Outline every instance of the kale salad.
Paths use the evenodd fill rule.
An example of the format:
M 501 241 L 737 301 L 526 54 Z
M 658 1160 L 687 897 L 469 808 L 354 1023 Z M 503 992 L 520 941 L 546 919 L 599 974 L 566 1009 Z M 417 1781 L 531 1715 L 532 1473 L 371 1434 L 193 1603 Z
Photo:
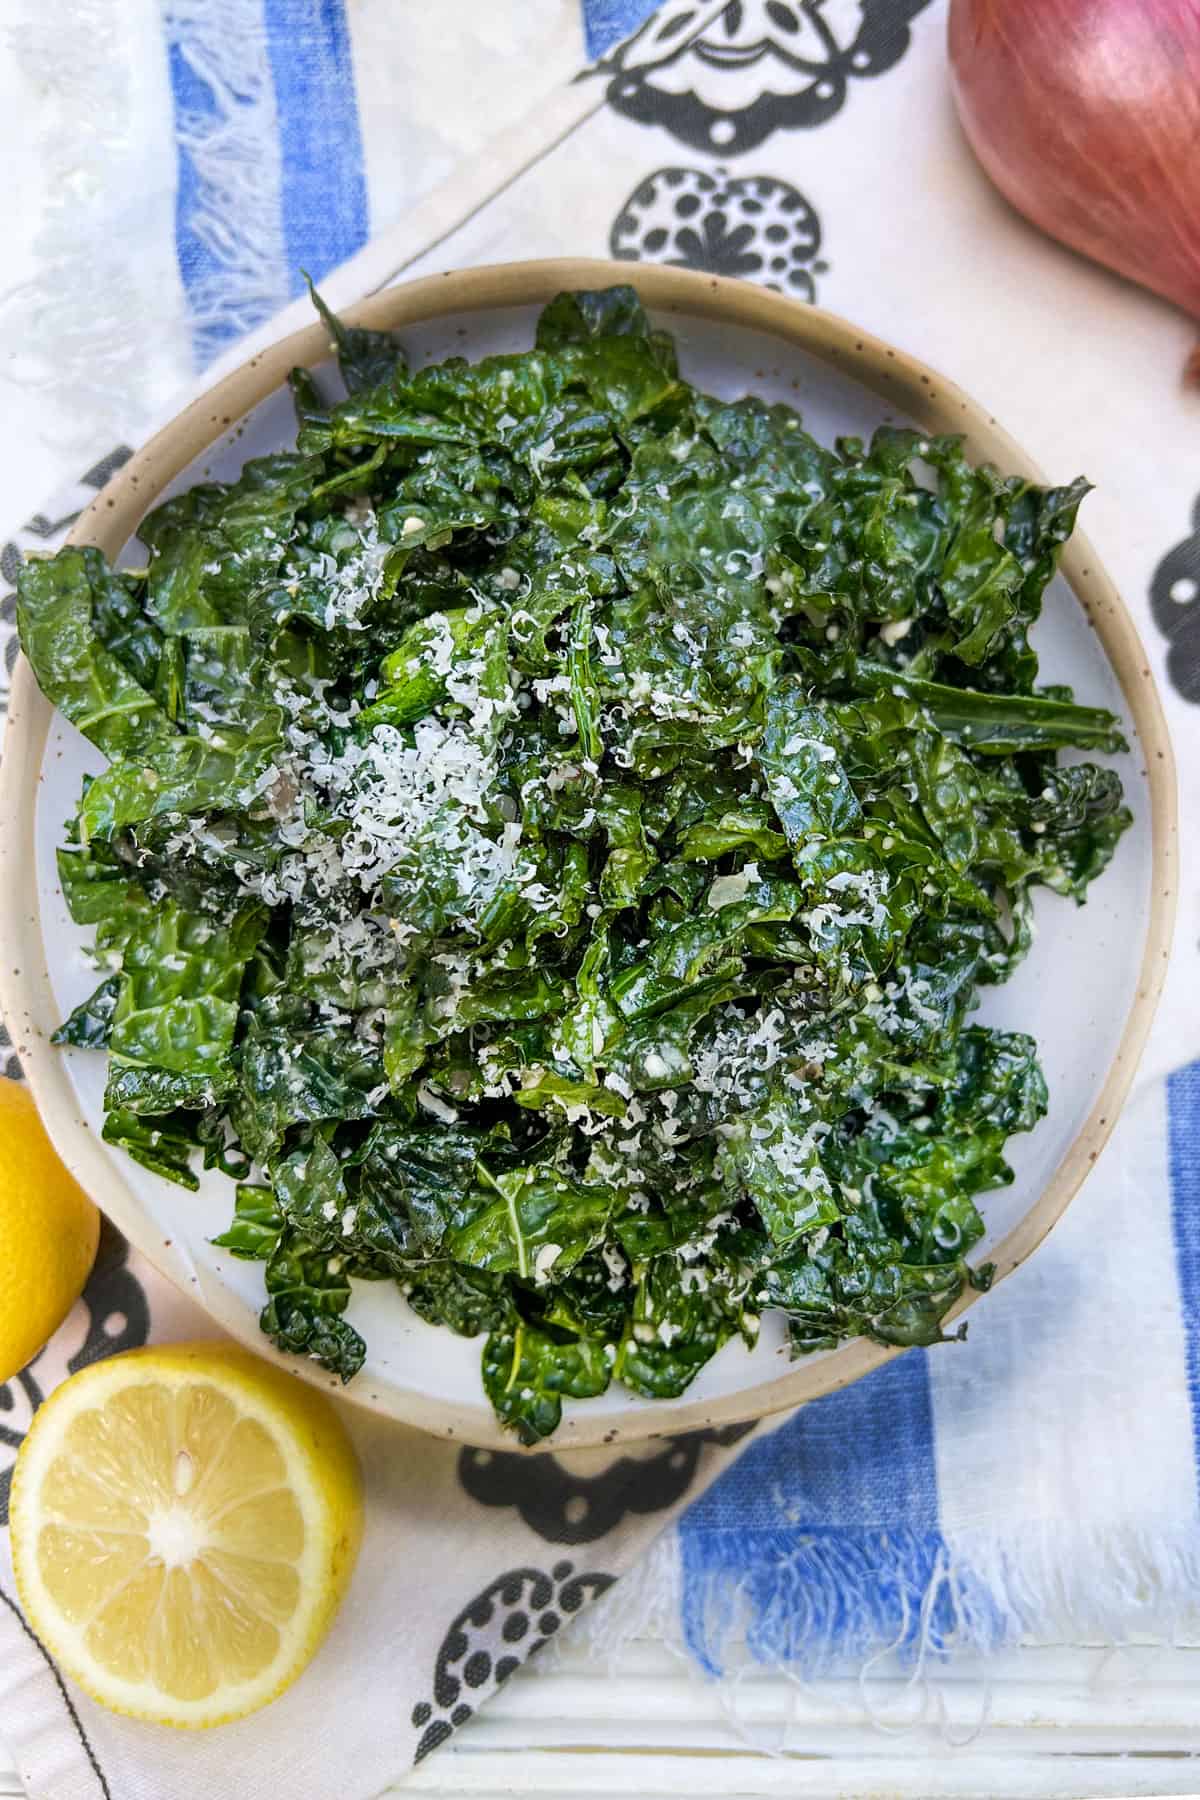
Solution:
M 60 1028 L 59 1042 L 108 1051 L 105 1139 L 190 1189 L 200 1162 L 237 1179 L 232 1223 L 215 1242 L 263 1264 L 265 1334 L 349 1380 L 366 1348 L 346 1314 L 356 1279 L 395 1283 L 395 1306 L 482 1341 L 482 1384 L 499 1418 L 528 1443 L 553 1433 L 564 1405 L 619 1383 L 639 1396 L 676 1397 L 728 1339 L 753 1344 L 764 1311 L 782 1312 L 796 1355 L 862 1335 L 892 1346 L 937 1342 L 947 1309 L 990 1272 L 965 1260 L 984 1232 L 976 1196 L 1010 1181 L 1005 1140 L 1036 1125 L 1048 1101 L 1033 1039 L 970 1022 L 982 987 L 1004 981 L 1030 947 L 1034 887 L 1081 902 L 1130 820 L 1117 774 L 1082 756 L 1125 749 L 1114 716 L 1038 682 L 1028 634 L 1088 484 L 1045 489 L 966 461 L 959 440 L 891 428 L 821 446 L 788 406 L 708 398 L 680 376 L 672 341 L 625 288 L 561 295 L 543 311 L 531 351 L 410 369 L 393 339 L 329 322 L 346 392 L 335 400 L 303 369 L 293 373 L 297 446 L 167 500 L 141 526 L 146 567 L 115 570 L 92 548 L 29 562 L 19 585 L 19 636 L 43 691 L 109 760 L 85 786 L 58 865 L 69 913 L 92 931 L 100 985 Z

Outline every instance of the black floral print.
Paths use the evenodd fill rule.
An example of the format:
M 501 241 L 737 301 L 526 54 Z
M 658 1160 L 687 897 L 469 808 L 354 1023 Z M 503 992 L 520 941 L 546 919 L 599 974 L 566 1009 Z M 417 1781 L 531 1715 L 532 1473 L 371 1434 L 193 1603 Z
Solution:
M 644 178 L 627 198 L 610 232 L 610 253 L 619 260 L 644 260 L 754 280 L 810 302 L 817 297 L 814 276 L 828 267 L 819 257 L 823 229 L 813 205 L 791 184 L 768 175 L 731 177 L 721 166 L 712 171 L 667 166 Z
M 692 148 L 732 157 L 757 147 L 777 130 L 819 127 L 841 110 L 853 80 L 885 73 L 901 59 L 910 44 L 910 22 L 929 0 L 730 0 L 714 20 L 697 0 L 666 0 L 640 30 L 595 67 L 608 80 L 607 99 L 615 110 L 639 122 L 662 127 Z

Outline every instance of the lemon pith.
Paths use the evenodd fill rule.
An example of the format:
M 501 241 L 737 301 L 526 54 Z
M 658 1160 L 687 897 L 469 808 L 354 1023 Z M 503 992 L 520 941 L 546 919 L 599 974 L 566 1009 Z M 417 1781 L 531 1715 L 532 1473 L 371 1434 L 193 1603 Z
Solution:
M 90 1366 L 55 1391 L 36 1415 L 16 1464 L 10 1508 L 13 1560 L 21 1600 L 33 1628 L 62 1667 L 102 1704 L 140 1718 L 193 1728 L 244 1716 L 277 1696 L 305 1667 L 325 1634 L 349 1582 L 361 1533 L 360 1479 L 353 1449 L 329 1401 L 289 1375 L 230 1345 L 197 1344 L 151 1347 Z
M 99 1234 L 99 1213 L 55 1153 L 27 1089 L 17 1083 L 0 1077 L 0 1242 L 4 1253 L 0 1260 L 0 1383 L 10 1379 L 34 1357 L 62 1321 L 81 1292 L 95 1258 Z

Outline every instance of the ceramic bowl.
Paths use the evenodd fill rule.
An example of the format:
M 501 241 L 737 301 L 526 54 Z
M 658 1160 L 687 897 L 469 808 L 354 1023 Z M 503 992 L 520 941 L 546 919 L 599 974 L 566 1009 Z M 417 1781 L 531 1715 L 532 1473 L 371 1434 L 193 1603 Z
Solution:
M 1010 984 L 985 993 L 983 1021 L 1032 1031 L 1040 1042 L 1052 1097 L 1047 1120 L 1010 1146 L 1015 1184 L 982 1198 L 988 1236 L 977 1252 L 1003 1278 L 1037 1247 L 1100 1154 L 1128 1089 L 1165 972 L 1175 891 L 1174 783 L 1169 743 L 1149 669 L 1128 613 L 1086 541 L 1077 535 L 1068 546 L 1035 637 L 1045 680 L 1070 681 L 1080 699 L 1121 714 L 1133 752 L 1119 760 L 1135 822 L 1083 910 L 1043 890 L 1036 904 L 1038 942 Z M 24 660 L 16 668 L 0 780 L 0 1002 L 46 1124 L 61 1156 L 101 1207 L 162 1272 L 189 1291 L 225 1331 L 272 1355 L 255 1322 L 262 1302 L 261 1266 L 235 1261 L 210 1245 L 231 1214 L 233 1187 L 214 1172 L 194 1195 L 149 1173 L 100 1141 L 105 1058 L 50 1046 L 51 1031 L 95 982 L 55 881 L 54 852 L 86 771 L 102 766 L 99 756 L 43 699 Z M 350 322 L 398 330 L 413 362 L 528 348 L 538 308 L 560 290 L 632 281 L 652 314 L 676 334 L 684 374 L 725 398 L 748 392 L 798 405 L 817 437 L 866 432 L 885 419 L 964 434 L 969 455 L 1036 478 L 1039 472 L 993 417 L 936 372 L 839 318 L 750 285 L 672 269 L 566 259 L 471 269 L 384 290 L 350 310 Z M 322 365 L 330 356 L 326 331 L 316 324 L 253 358 L 178 416 L 121 470 L 77 522 L 70 539 L 127 557 L 143 513 L 162 496 L 204 477 L 233 478 L 246 458 L 290 445 L 295 428 L 285 378 L 292 365 Z M 789 1361 L 779 1320 L 768 1317 L 756 1351 L 729 1343 L 678 1401 L 645 1402 L 614 1386 L 605 1397 L 569 1407 L 551 1448 L 618 1443 L 749 1419 L 808 1400 L 854 1381 L 894 1353 L 863 1340 L 798 1362 Z M 497 1426 L 480 1384 L 479 1345 L 422 1323 L 385 1283 L 358 1284 L 349 1315 L 368 1341 L 368 1358 L 347 1396 L 405 1423 L 481 1446 L 515 1448 Z M 293 1362 L 307 1380 L 330 1383 L 313 1363 Z

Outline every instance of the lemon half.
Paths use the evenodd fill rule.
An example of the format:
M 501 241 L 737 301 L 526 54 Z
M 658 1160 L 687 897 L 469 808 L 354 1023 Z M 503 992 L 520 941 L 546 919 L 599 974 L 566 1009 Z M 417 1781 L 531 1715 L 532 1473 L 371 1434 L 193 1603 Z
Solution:
M 280 1695 L 312 1658 L 348 1586 L 361 1534 L 361 1488 L 357 1462 L 344 1428 L 328 1401 L 290 1375 L 235 1347 L 193 1343 L 133 1351 L 86 1368 L 57 1389 L 37 1413 L 16 1464 L 10 1507 L 11 1543 L 18 1590 L 30 1624 L 62 1667 L 104 1706 L 148 1721 L 204 1728 L 244 1716 Z

